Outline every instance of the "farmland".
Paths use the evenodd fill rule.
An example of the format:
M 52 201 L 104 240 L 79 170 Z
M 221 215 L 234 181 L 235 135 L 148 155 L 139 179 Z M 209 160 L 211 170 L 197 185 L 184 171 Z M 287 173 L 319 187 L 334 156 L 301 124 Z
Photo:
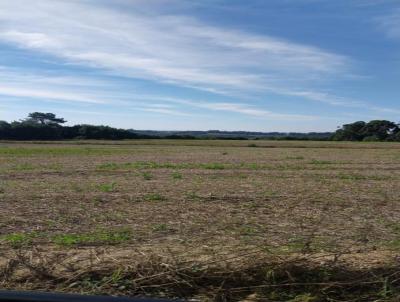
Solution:
M 392 299 L 396 295 L 399 284 L 397 271 L 400 247 L 400 143 L 378 143 L 191 140 L 130 140 L 124 141 L 10 142 L 0 143 L 0 281 L 1 287 L 86 293 L 126 295 L 143 295 L 192 298 L 202 301 L 326 301 L 330 298 L 342 301 L 352 293 L 364 301 Z

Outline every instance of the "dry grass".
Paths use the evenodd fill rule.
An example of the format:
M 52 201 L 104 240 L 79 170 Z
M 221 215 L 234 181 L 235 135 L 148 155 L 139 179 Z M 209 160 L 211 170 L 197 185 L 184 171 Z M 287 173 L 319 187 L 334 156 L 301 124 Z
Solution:
M 384 301 L 395 298 L 399 289 L 398 257 L 400 246 L 400 144 L 389 143 L 276 142 L 256 141 L 252 147 L 245 141 L 155 141 L 143 141 L 43 143 L 1 143 L 0 151 L 0 269 L 3 273 L 0 279 L 2 287 L 130 295 L 148 295 L 178 297 L 215 301 L 284 301 Z

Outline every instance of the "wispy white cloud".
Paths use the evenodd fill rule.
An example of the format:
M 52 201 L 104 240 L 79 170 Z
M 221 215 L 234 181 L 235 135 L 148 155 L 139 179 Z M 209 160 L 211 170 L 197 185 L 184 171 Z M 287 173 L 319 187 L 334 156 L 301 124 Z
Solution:
M 0 70 L 0 96 L 9 96 L 15 98 L 23 98 L 43 100 L 49 102 L 55 101 L 68 103 L 72 102 L 81 103 L 90 103 L 100 105 L 114 105 L 117 103 L 124 108 L 135 111 L 141 111 L 176 116 L 193 116 L 193 110 L 183 110 L 184 107 L 202 109 L 214 111 L 229 112 L 245 115 L 257 118 L 264 118 L 277 120 L 297 120 L 302 121 L 315 119 L 316 117 L 305 115 L 276 113 L 250 104 L 233 102 L 234 101 L 216 102 L 201 100 L 186 99 L 173 97 L 140 94 L 124 91 L 122 93 L 120 88 L 105 80 L 94 79 L 81 76 L 70 76 L 60 75 L 53 77 L 48 74 L 38 74 L 18 71 L 3 67 Z M 106 87 L 106 91 L 100 89 L 104 84 Z
M 65 74 L 59 70 L 53 71 L 42 70 L 38 71 L 31 71 L 19 68 L 11 68 L 7 66 L 0 66 L 0 81 L 3 85 L 8 83 L 24 85 L 47 85 L 69 87 L 71 88 L 76 87 L 90 87 L 95 88 L 106 87 L 110 87 L 110 82 L 106 80 L 94 77 L 91 77 L 74 74 Z
M 370 109 L 375 111 L 383 113 L 396 114 L 396 115 L 400 114 L 400 109 L 396 109 L 390 108 L 380 107 L 372 106 Z
M 194 114 L 191 114 L 176 110 L 172 109 L 160 108 L 155 108 L 153 107 L 145 108 L 138 107 L 134 109 L 148 112 L 157 113 L 165 115 L 182 116 L 191 116 Z
M 171 105 L 167 105 L 169 103 L 216 111 L 233 112 L 255 117 L 277 120 L 306 121 L 335 118 L 331 116 L 320 116 L 303 114 L 274 112 L 261 107 L 246 103 L 231 102 L 212 102 L 204 100 L 200 100 L 154 95 L 136 95 L 137 99 L 143 101 L 150 101 L 163 102 L 164 106 L 171 109 Z M 334 106 L 341 106 L 349 108 L 356 108 L 377 113 L 398 114 L 400 113 L 400 109 L 383 107 L 377 106 L 365 101 L 361 100 L 340 97 L 326 93 L 315 93 L 308 91 L 300 91 L 296 92 L 293 92 L 292 95 L 301 97 L 305 94 L 317 102 L 322 102 L 330 104 Z M 344 112 L 342 115 L 348 114 L 348 112 Z
M 51 102 L 57 102 L 93 105 L 117 105 L 135 111 L 141 111 L 176 116 L 192 116 L 194 109 L 236 113 L 255 118 L 269 120 L 311 121 L 321 119 L 317 116 L 292 113 L 285 113 L 272 111 L 265 108 L 266 106 L 256 106 L 250 103 L 245 103 L 226 98 L 222 101 L 215 101 L 196 99 L 144 94 L 138 93 L 133 90 L 125 90 L 116 83 L 103 79 L 80 76 L 41 74 L 25 72 L 0 66 L 0 95 L 19 99 L 23 98 Z M 400 109 L 389 108 L 372 105 L 365 101 L 341 97 L 328 93 L 316 92 L 307 90 L 301 91 L 279 90 L 279 93 L 298 98 L 306 98 L 313 101 L 350 108 L 360 108 L 379 113 L 394 114 L 400 113 Z
M 266 119 L 281 120 L 301 121 L 314 120 L 321 118 L 317 116 L 308 115 L 294 114 L 287 113 L 287 114 L 270 111 L 251 104 L 244 103 L 230 102 L 213 102 L 202 100 L 198 100 L 188 99 L 173 97 L 169 97 L 153 95 L 139 95 L 137 99 L 143 100 L 156 101 L 160 102 L 160 101 L 179 105 L 184 106 L 188 106 L 201 109 L 205 109 L 215 111 L 220 111 L 237 113 L 253 117 Z
M 98 78 L 75 75 L 66 75 L 59 72 L 49 72 L 43 71 L 39 72 L 32 72 L 0 66 L 0 96 L 5 96 L 22 99 L 34 99 L 42 101 L 53 102 L 100 104 L 105 104 L 112 103 L 116 104 L 123 100 L 115 100 L 115 94 L 110 93 L 114 87 L 107 81 Z
M 366 106 L 366 103 L 363 101 L 350 98 L 346 97 L 341 97 L 330 93 L 313 91 L 306 90 L 302 91 L 298 91 L 292 90 L 294 91 L 287 90 L 282 93 L 291 96 L 299 97 L 308 99 L 313 101 L 320 102 L 335 106 L 351 107 L 355 107 Z
M 101 104 L 99 103 L 106 103 L 100 99 L 93 98 L 85 95 L 72 93 L 67 91 L 54 91 L 46 89 L 29 88 L 13 87 L 9 86 L 5 87 L 0 84 L 0 95 L 7 96 L 16 97 L 31 98 L 38 99 L 46 101 L 61 101 L 90 103 L 94 103 Z
M 285 114 L 273 112 L 248 104 L 238 103 L 195 103 L 191 102 L 192 105 L 202 108 L 219 111 L 224 111 L 238 113 L 260 118 L 275 119 L 280 120 L 303 121 L 319 119 L 319 117 L 315 116 L 308 115 L 292 114 Z
M 47 53 L 72 62 L 105 69 L 122 75 L 172 83 L 178 85 L 195 87 L 209 91 L 264 90 L 270 86 L 271 79 L 283 85 L 289 79 L 298 77 L 302 79 L 328 76 L 348 69 L 349 59 L 343 56 L 311 46 L 288 41 L 274 37 L 207 25 L 193 18 L 164 14 L 161 8 L 150 14 L 144 14 L 138 9 L 141 2 L 131 1 L 129 14 L 102 5 L 95 1 L 56 1 L 44 0 L 33 3 L 27 0 L 0 1 L 0 40 L 26 48 Z

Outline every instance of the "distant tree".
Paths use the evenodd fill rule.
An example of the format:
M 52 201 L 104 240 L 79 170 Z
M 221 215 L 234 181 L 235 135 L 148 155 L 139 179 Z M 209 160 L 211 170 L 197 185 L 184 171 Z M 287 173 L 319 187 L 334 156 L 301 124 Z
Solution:
M 76 136 L 80 138 L 91 139 L 128 139 L 139 138 L 136 134 L 127 130 L 114 128 L 107 126 L 82 125 L 78 125 L 76 126 L 78 136 Z
M 363 130 L 366 124 L 364 121 L 358 121 L 353 123 L 344 125 L 338 130 L 336 132 L 331 139 L 340 141 L 342 140 L 347 141 L 359 141 L 363 140 L 364 136 L 363 134 Z
M 62 118 L 57 118 L 55 114 L 51 113 L 47 113 L 35 112 L 29 114 L 27 119 L 26 119 L 22 122 L 30 123 L 34 123 L 44 125 L 51 125 L 53 126 L 63 124 L 67 122 L 67 121 Z
M 8 130 L 11 126 L 8 122 L 4 121 L 1 121 L 0 119 L 0 130 Z
M 4 121 L 0 121 L 0 138 L 2 138 L 6 139 L 10 138 L 11 132 L 11 126 L 8 122 Z
M 373 120 L 367 123 L 360 121 L 354 123 L 348 124 L 343 125 L 340 129 L 338 129 L 332 137 L 333 140 L 358 141 L 399 141 L 400 135 L 400 130 L 399 125 L 393 122 L 385 120 Z
M 397 124 L 393 122 L 385 120 L 374 120 L 369 122 L 368 122 L 363 129 L 362 132 L 364 139 L 370 138 L 373 140 L 382 141 L 386 140 L 396 133 L 398 132 L 399 128 Z

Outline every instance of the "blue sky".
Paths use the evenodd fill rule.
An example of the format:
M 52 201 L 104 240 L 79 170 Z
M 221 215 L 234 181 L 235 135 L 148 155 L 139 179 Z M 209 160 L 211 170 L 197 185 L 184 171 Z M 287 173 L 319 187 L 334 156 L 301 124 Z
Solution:
M 387 119 L 400 122 L 400 0 L 187 0 L 39 0 L 0 0 L 0 120 L 17 120 L 34 111 L 53 112 L 67 119 L 70 124 L 85 123 L 102 124 L 125 128 L 169 130 L 206 130 L 211 129 L 261 131 L 331 131 L 341 124 L 358 120 Z

